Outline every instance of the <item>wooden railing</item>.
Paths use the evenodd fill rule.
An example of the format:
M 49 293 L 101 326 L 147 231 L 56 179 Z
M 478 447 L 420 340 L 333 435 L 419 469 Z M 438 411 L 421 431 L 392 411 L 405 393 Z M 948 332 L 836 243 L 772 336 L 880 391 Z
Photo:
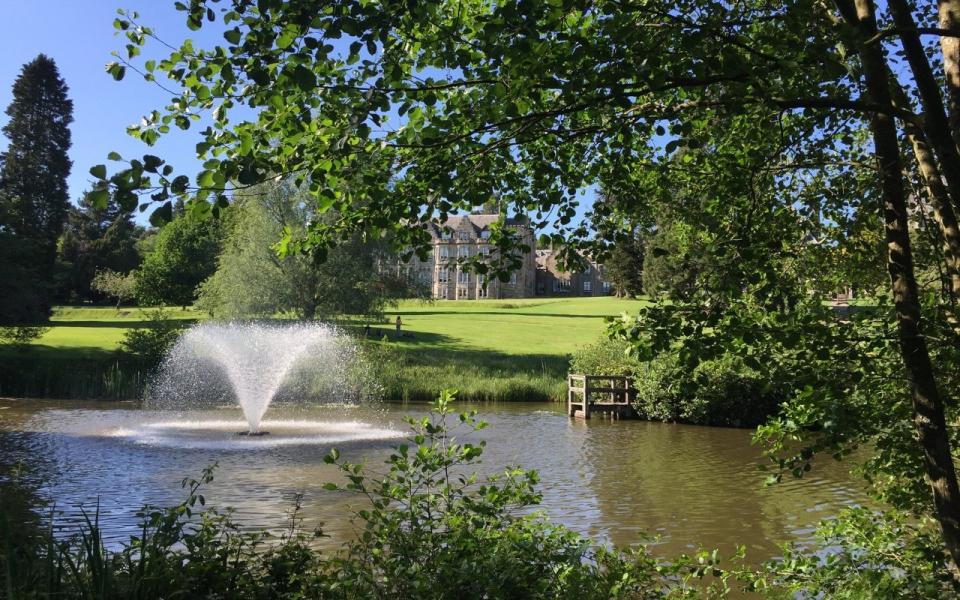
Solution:
M 569 374 L 568 379 L 568 415 L 573 416 L 581 416 L 586 419 L 590 418 L 591 412 L 599 411 L 617 416 L 623 416 L 631 412 L 635 391 L 631 385 L 631 378 L 624 376 L 590 375 Z

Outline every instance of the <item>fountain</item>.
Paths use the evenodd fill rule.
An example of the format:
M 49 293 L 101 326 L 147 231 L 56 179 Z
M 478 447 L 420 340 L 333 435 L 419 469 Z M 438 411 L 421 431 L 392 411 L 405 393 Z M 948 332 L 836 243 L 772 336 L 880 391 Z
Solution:
M 227 378 L 248 424 L 247 435 L 260 435 L 267 433 L 260 430 L 262 418 L 274 397 L 295 366 L 307 359 L 327 371 L 327 375 L 342 376 L 342 355 L 353 351 L 330 326 L 314 323 L 272 324 L 203 323 L 190 329 L 177 343 L 164 365 L 164 371 L 171 371 L 172 377 L 179 377 L 184 370 L 184 361 L 206 360 L 215 363 Z
M 288 413 L 308 408 L 314 415 L 318 405 L 354 404 L 369 385 L 364 365 L 352 341 L 331 326 L 319 323 L 291 323 L 228 322 L 224 323 L 201 323 L 190 328 L 170 351 L 150 389 L 145 408 L 160 411 L 161 419 L 115 430 L 113 435 L 152 445 L 172 445 L 184 448 L 233 448 L 266 447 L 392 438 L 400 433 L 354 421 L 333 422 L 295 418 L 263 420 L 271 405 L 281 404 Z M 244 421 L 224 420 L 223 409 L 228 405 L 240 406 Z M 241 445 L 223 436 L 249 440 Z M 178 411 L 177 418 L 169 419 L 170 411 Z

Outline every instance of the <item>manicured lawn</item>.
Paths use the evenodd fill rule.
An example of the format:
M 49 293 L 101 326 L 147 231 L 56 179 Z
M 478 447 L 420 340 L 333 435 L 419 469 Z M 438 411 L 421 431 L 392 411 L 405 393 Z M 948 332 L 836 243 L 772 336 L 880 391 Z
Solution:
M 381 384 L 387 399 L 429 400 L 443 388 L 457 388 L 465 400 L 535 400 L 558 399 L 565 395 L 565 378 L 569 357 L 577 348 L 598 340 L 606 327 L 605 317 L 636 312 L 646 302 L 599 297 L 591 298 L 464 301 L 405 301 L 387 313 L 384 323 L 373 325 L 381 335 L 361 344 L 370 358 L 371 372 Z M 98 382 L 117 379 L 110 370 L 119 358 L 116 352 L 125 332 L 145 321 L 145 314 L 137 308 L 87 307 L 63 307 L 56 309 L 50 329 L 26 352 L 10 347 L 0 347 L 0 360 L 6 360 L 7 374 L 0 378 L 0 395 L 18 381 L 33 382 L 20 392 L 27 395 L 54 393 L 99 395 L 102 385 Z M 202 320 L 206 316 L 198 311 L 170 308 L 166 318 L 188 321 Z M 404 335 L 397 339 L 394 333 L 394 320 L 398 314 L 402 318 Z M 92 382 L 74 385 L 79 373 L 88 371 Z M 361 327 L 355 320 L 348 328 L 359 334 Z M 112 387 L 121 396 L 127 388 Z
M 439 349 L 492 351 L 510 355 L 568 355 L 581 346 L 595 341 L 605 329 L 605 317 L 618 315 L 622 312 L 634 313 L 646 302 L 609 297 L 591 298 L 560 298 L 509 300 L 404 302 L 393 312 L 388 313 L 389 323 L 383 327 L 393 337 L 392 321 L 398 314 L 403 322 L 403 331 L 413 334 L 413 338 L 400 338 L 399 346 L 411 348 L 426 347 Z
M 42 336 L 34 341 L 35 351 L 44 354 L 55 352 L 61 353 L 68 352 L 76 356 L 93 355 L 118 348 L 126 330 L 145 322 L 144 312 L 136 308 L 123 307 L 119 311 L 112 307 L 57 307 L 54 312 L 50 329 Z M 170 308 L 165 310 L 169 319 L 186 320 L 196 320 L 203 317 L 202 313 L 190 309 Z

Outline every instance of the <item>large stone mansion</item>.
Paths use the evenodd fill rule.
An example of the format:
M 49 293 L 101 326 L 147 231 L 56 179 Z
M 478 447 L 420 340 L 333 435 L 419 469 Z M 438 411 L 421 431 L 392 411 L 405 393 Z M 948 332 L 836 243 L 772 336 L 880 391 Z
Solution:
M 527 222 L 521 219 L 506 219 L 506 225 L 518 233 L 522 242 L 531 248 L 531 252 L 523 254 L 521 267 L 505 282 L 462 270 L 458 261 L 478 255 L 489 255 L 493 247 L 489 244 L 490 227 L 500 219 L 499 214 L 473 214 L 449 217 L 445 227 L 427 225 L 432 241 L 432 250 L 424 262 L 415 256 L 404 266 L 409 276 L 417 278 L 422 285 L 428 287 L 433 298 L 455 300 L 526 298 L 538 296 L 591 296 L 612 294 L 611 286 L 603 277 L 604 267 L 590 260 L 589 265 L 583 272 L 566 272 L 559 269 L 555 253 L 549 249 L 537 250 L 534 232 Z

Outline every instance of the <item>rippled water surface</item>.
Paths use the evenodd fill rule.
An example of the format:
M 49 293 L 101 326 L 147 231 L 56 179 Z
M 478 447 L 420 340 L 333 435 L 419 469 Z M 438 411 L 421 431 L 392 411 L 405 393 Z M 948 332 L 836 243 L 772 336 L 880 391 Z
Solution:
M 40 495 L 53 502 L 67 528 L 79 522 L 81 506 L 90 510 L 99 503 L 101 524 L 110 542 L 121 543 L 136 533 L 136 509 L 145 504 L 167 505 L 182 498 L 181 480 L 216 462 L 216 479 L 205 493 L 208 503 L 236 508 L 236 518 L 248 527 L 279 529 L 285 526 L 296 495 L 302 494 L 306 527 L 322 524 L 332 546 L 351 534 L 350 512 L 361 507 L 359 499 L 323 490 L 322 483 L 337 479 L 336 471 L 322 459 L 333 446 L 340 449 L 345 460 L 368 463 L 373 471 L 383 470 L 383 458 L 408 428 L 401 417 L 425 414 L 424 406 L 330 407 L 270 410 L 262 427 L 272 434 L 251 439 L 236 435 L 245 425 L 239 410 L 225 409 L 186 413 L 142 411 L 133 403 L 113 403 L 0 400 L 0 464 L 29 464 Z M 830 462 L 818 466 L 804 479 L 764 489 L 758 450 L 750 444 L 750 431 L 628 421 L 570 420 L 559 405 L 529 404 L 476 405 L 489 427 L 471 437 L 488 441 L 482 468 L 491 470 L 515 464 L 540 470 L 544 509 L 551 519 L 592 537 L 622 545 L 642 543 L 653 535 L 658 553 L 673 554 L 703 546 L 730 552 L 736 544 L 747 544 L 749 557 L 755 562 L 775 555 L 781 541 L 808 539 L 813 525 L 846 505 L 865 501 L 859 484 L 846 473 L 847 464 Z

